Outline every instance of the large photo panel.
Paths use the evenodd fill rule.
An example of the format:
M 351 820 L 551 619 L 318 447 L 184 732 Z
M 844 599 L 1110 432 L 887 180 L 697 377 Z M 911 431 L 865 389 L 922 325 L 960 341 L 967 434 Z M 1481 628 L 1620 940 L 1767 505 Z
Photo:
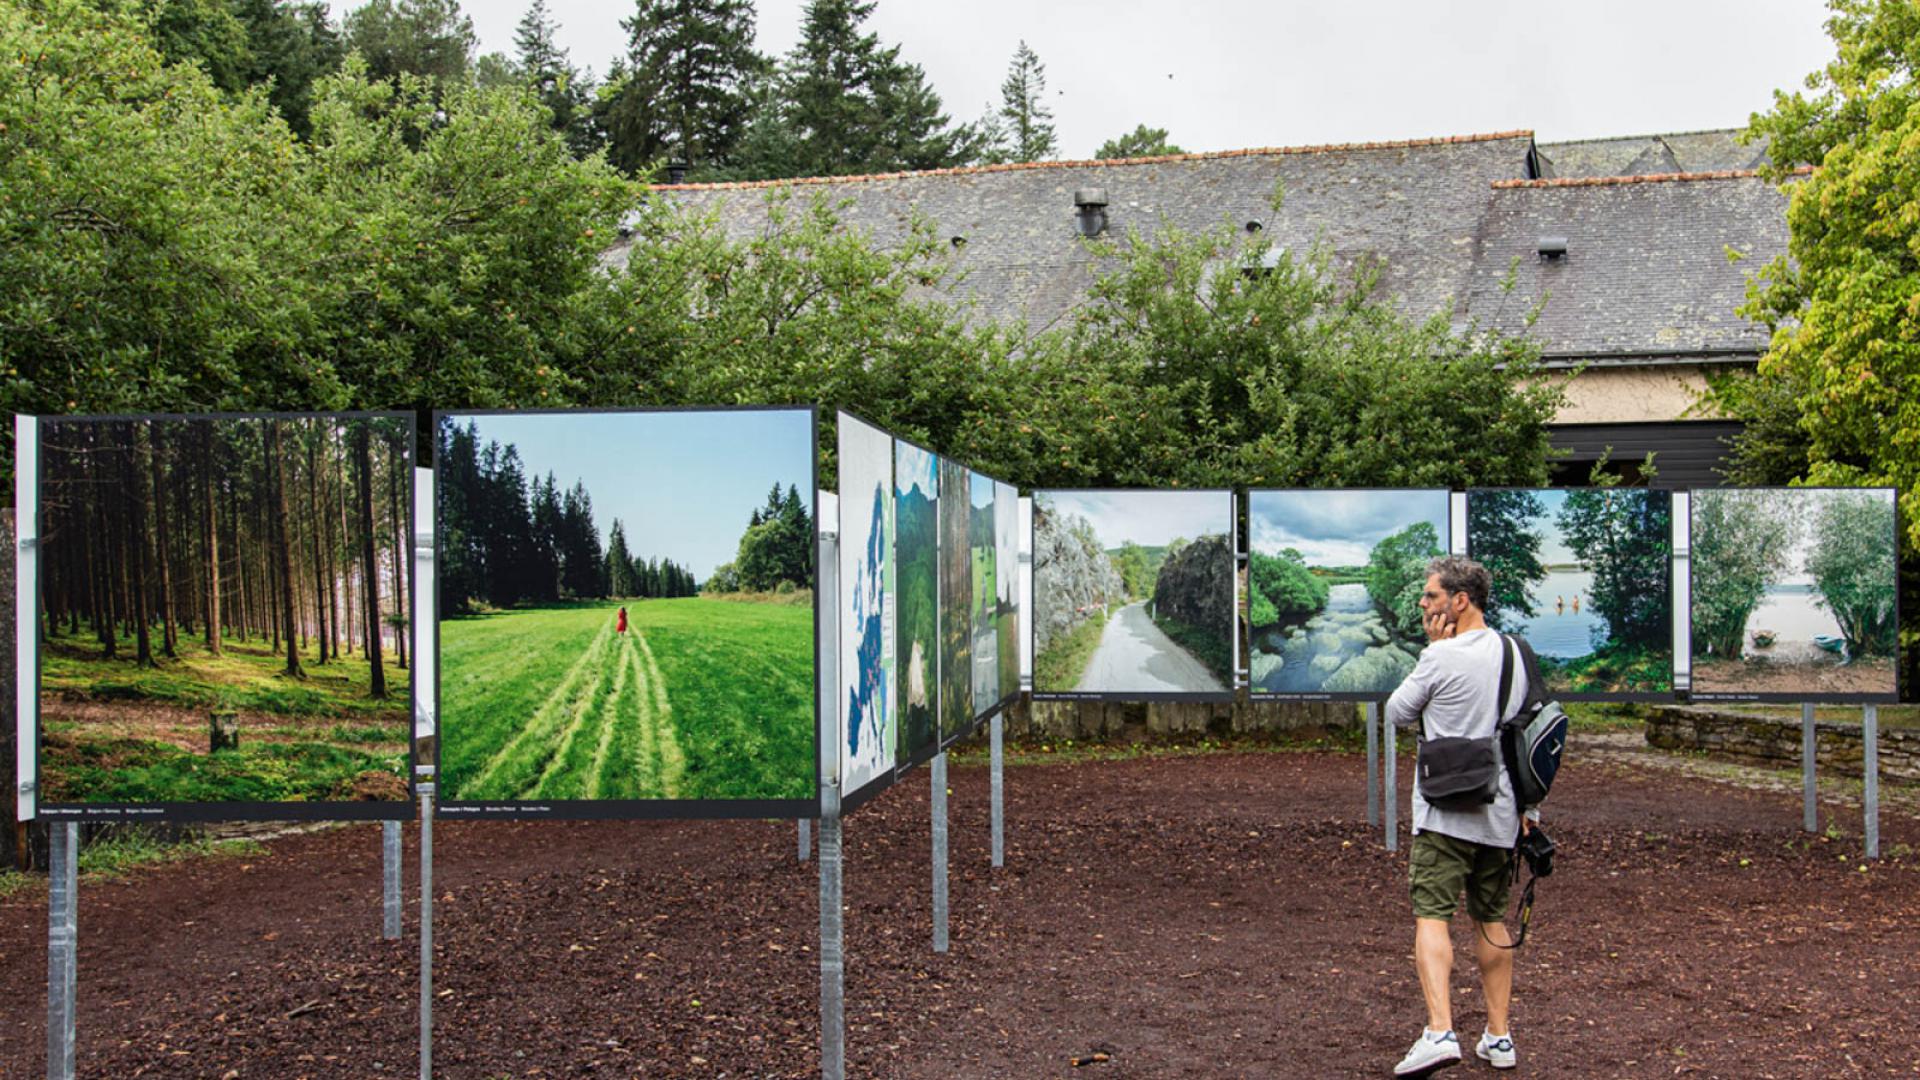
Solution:
M 969 731 L 975 716 L 973 709 L 973 584 L 975 571 L 971 533 L 973 519 L 970 471 L 958 463 L 941 457 L 939 464 L 941 498 L 937 505 L 939 588 L 940 741 L 943 746 Z
M 971 499 L 969 541 L 971 569 L 970 588 L 973 711 L 976 719 L 988 716 L 999 706 L 1001 697 L 999 677 L 998 594 L 999 559 L 995 523 L 995 484 L 991 478 L 977 472 L 970 472 L 969 477 Z
M 1019 502 L 1017 489 L 1010 484 L 995 482 L 994 523 L 996 555 L 995 595 L 998 689 L 1001 706 L 1008 705 L 1019 696 L 1021 686 L 1020 644 L 1021 636 L 1018 581 L 1019 556 L 1018 537 Z
M 39 582 L 37 768 L 41 816 L 52 819 L 155 820 L 399 819 L 411 816 L 410 552 L 415 426 L 411 414 L 44 418 L 39 422 Z
M 1388 696 L 1414 668 L 1426 641 L 1419 604 L 1429 561 L 1450 550 L 1449 492 L 1443 489 L 1381 489 L 1373 490 L 1254 490 L 1249 493 L 1249 552 L 1247 606 L 1250 641 L 1250 694 L 1261 697 L 1302 700 L 1374 700 Z
M 940 747 L 939 520 L 941 474 L 937 455 L 912 443 L 895 439 L 895 581 L 897 590 L 895 667 L 898 710 L 895 764 L 905 768 L 930 758 Z
M 801 817 L 817 813 L 815 418 L 810 409 L 692 409 L 445 414 L 437 418 L 435 436 L 439 609 L 439 809 L 446 816 L 647 817 Z
M 895 665 L 894 470 L 893 436 L 842 411 L 837 420 L 840 562 L 839 660 L 840 688 L 838 745 L 842 799 L 852 799 L 870 786 L 892 779 L 898 742 Z
M 1037 699 L 1224 700 L 1232 698 L 1235 619 L 1234 499 L 1230 491 L 1054 491 L 1037 491 L 1033 498 L 1033 694 Z
M 1549 693 L 1564 700 L 1663 701 L 1673 697 L 1673 563 L 1671 491 L 1650 489 L 1593 487 L 1558 489 L 1473 489 L 1467 493 L 1467 542 L 1469 556 L 1485 565 L 1493 578 L 1487 621 L 1496 629 L 1526 638 L 1538 657 Z
M 1722 489 L 1694 490 L 1690 500 L 1691 696 L 1697 700 L 1764 700 L 1802 702 L 1893 702 L 1898 700 L 1898 570 L 1896 492 L 1889 488 Z

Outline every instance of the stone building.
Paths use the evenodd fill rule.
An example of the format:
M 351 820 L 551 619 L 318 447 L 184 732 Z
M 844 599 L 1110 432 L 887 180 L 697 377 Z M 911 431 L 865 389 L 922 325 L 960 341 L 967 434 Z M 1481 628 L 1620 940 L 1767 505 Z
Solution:
M 1607 446 L 1624 466 L 1655 450 L 1661 485 L 1711 485 L 1736 426 L 1690 408 L 1709 372 L 1754 364 L 1766 344 L 1765 329 L 1737 315 L 1750 271 L 1787 248 L 1786 196 L 1754 173 L 1763 153 L 1728 130 L 1549 144 L 1517 131 L 1405 141 L 1243 150 L 1124 160 L 1028 163 L 884 175 L 705 185 L 669 184 L 658 189 L 687 206 L 716 212 L 730 235 L 744 237 L 765 228 L 767 188 L 824 191 L 848 202 L 844 219 L 884 243 L 901 235 L 916 212 L 932 222 L 955 250 L 958 298 L 971 301 L 975 317 L 1052 327 L 1085 298 L 1095 270 L 1082 238 L 1170 222 L 1191 231 L 1230 222 L 1298 252 L 1322 241 L 1340 264 L 1368 255 L 1384 259 L 1383 291 L 1415 315 L 1451 308 L 1456 318 L 1516 331 L 1536 300 L 1543 306 L 1533 332 L 1551 366 L 1581 369 L 1551 437 L 1570 454 L 1559 469 L 1575 483 Z M 623 262 L 626 250 L 616 245 L 608 259 Z

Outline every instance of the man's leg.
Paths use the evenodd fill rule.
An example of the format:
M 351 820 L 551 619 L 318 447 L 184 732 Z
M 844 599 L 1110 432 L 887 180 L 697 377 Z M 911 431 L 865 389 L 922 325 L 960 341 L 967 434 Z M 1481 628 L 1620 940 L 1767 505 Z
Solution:
M 1499 946 L 1511 944 L 1504 922 L 1494 921 L 1479 924 L 1480 936 L 1476 936 L 1476 955 L 1481 973 L 1487 1008 L 1487 1032 L 1497 1037 L 1509 1034 L 1509 1013 L 1513 968 L 1513 951 Z
M 1427 1029 L 1436 1032 L 1452 1030 L 1450 995 L 1450 974 L 1454 958 L 1449 921 L 1435 918 L 1416 918 L 1415 960 L 1428 1012 Z M 1503 1018 L 1506 998 L 1503 992 L 1501 1003 Z

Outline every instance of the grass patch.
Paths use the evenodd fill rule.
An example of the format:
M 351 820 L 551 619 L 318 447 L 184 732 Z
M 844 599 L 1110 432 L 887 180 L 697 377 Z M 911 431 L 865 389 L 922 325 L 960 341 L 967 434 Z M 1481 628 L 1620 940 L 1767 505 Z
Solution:
M 83 846 L 79 856 L 79 869 L 82 874 L 109 879 L 121 878 L 138 869 L 203 858 L 225 858 L 262 855 L 266 852 L 265 846 L 257 841 L 243 838 L 217 840 L 201 837 L 172 842 L 161 840 L 147 830 L 132 829 L 127 831 L 110 833 Z
M 1572 730 L 1594 732 L 1639 732 L 1645 728 L 1645 707 L 1628 703 L 1570 702 L 1563 704 Z
M 152 802 L 283 802 L 358 801 L 376 793 L 380 798 L 405 799 L 406 754 L 385 754 L 316 742 L 243 744 L 242 749 L 203 753 L 183 750 L 171 744 L 131 738 L 102 738 L 64 744 L 45 743 L 42 748 L 46 780 L 44 798 L 49 802 L 147 803 Z M 364 791 L 368 773 L 378 774 L 374 792 Z
M 38 876 L 26 874 L 15 870 L 0 870 L 0 901 L 8 900 L 42 880 Z
M 1149 759 L 1190 757 L 1219 754 L 1323 752 L 1362 753 L 1365 747 L 1365 734 L 1356 714 L 1356 724 L 1301 734 L 1271 733 L 1225 736 L 1184 736 L 1125 743 L 1076 740 L 1010 742 L 1003 748 L 1003 762 L 1009 766 L 1116 762 Z M 947 752 L 955 765 L 987 765 L 990 760 L 990 747 L 978 740 L 952 746 Z M 1404 738 L 1399 745 L 1404 752 L 1409 745 Z
M 1225 687 L 1232 688 L 1234 681 L 1232 651 L 1230 643 L 1216 634 L 1189 625 L 1172 617 L 1155 614 L 1152 621 L 1167 636 L 1202 662 Z
M 1610 643 L 1594 653 L 1573 659 L 1561 660 L 1542 656 L 1538 658 L 1542 673 L 1551 691 L 1590 693 L 1665 693 L 1672 689 L 1672 659 L 1669 650 Z
M 306 679 L 290 679 L 282 674 L 286 658 L 266 641 L 224 638 L 220 655 L 211 654 L 201 638 L 181 636 L 176 659 L 156 655 L 156 667 L 141 668 L 131 659 L 132 647 L 124 642 L 118 657 L 107 660 L 97 639 L 84 635 L 51 639 L 42 651 L 42 691 L 97 701 L 148 702 L 194 708 L 221 707 L 299 717 L 344 716 L 408 711 L 410 671 L 398 668 L 391 653 L 382 658 L 389 696 L 383 700 L 370 697 L 370 667 L 358 654 L 319 664 L 316 643 L 300 653 Z
M 1034 655 L 1034 689 L 1040 692 L 1070 692 L 1077 686 L 1100 642 L 1108 617 L 1104 610 L 1093 614 L 1077 627 L 1051 641 L 1047 647 Z

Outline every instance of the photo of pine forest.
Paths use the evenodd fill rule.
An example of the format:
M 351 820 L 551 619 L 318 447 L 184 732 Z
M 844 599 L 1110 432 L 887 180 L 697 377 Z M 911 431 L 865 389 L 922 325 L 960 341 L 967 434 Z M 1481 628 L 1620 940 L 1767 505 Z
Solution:
M 411 732 L 409 611 L 413 425 L 410 416 L 339 416 L 42 420 L 39 794 L 44 804 L 150 804 L 405 803 Z

